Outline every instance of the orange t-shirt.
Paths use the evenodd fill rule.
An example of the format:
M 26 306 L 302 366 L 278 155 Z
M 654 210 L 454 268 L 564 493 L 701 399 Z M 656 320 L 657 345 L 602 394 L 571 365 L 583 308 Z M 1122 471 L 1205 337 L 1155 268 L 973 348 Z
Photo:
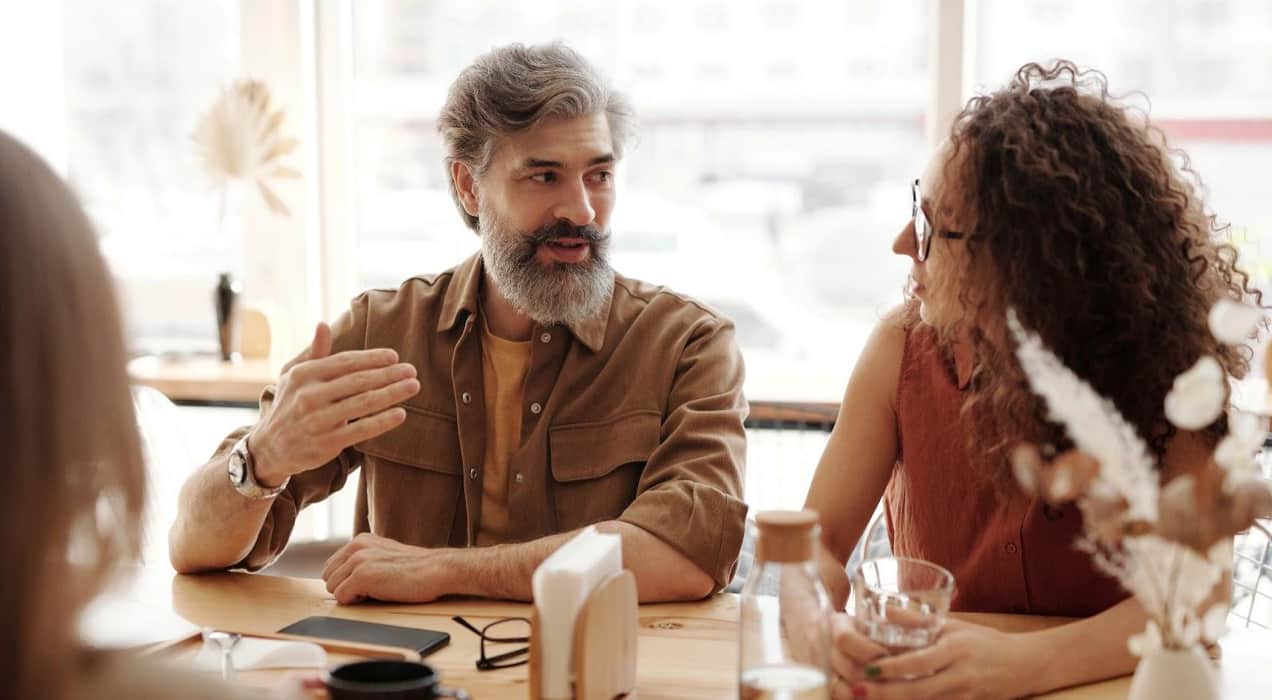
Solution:
M 478 546 L 509 541 L 508 481 L 509 475 L 508 462 L 521 445 L 522 407 L 525 380 L 531 360 L 532 343 L 506 340 L 495 335 L 486 327 L 483 319 L 481 344 L 486 423 L 486 438 L 484 448 L 481 513 L 477 539 Z

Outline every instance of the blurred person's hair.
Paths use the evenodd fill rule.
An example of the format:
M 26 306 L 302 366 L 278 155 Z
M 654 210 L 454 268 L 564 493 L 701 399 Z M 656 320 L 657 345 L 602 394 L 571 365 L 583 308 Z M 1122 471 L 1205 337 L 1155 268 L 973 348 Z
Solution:
M 1241 377 L 1249 370 L 1250 350 L 1217 342 L 1208 328 L 1208 310 L 1220 299 L 1263 301 L 1237 264 L 1237 251 L 1229 241 L 1228 228 L 1205 208 L 1200 180 L 1183 152 L 1168 147 L 1165 135 L 1140 111 L 1118 104 L 1101 72 L 1081 70 L 1069 61 L 1057 61 L 1049 65 L 1027 64 L 1000 90 L 972 98 L 954 121 L 944 168 L 945 194 L 935 208 L 933 224 L 940 230 L 941 210 L 959 210 L 969 216 L 966 260 L 956 292 L 966 310 L 963 318 L 941 329 L 943 338 L 970 337 L 976 362 L 962 412 L 972 420 L 967 449 L 987 457 L 986 467 L 1004 483 L 1010 478 L 1004 451 L 1021 439 L 1063 447 L 1068 444 L 1060 427 L 1047 421 L 1044 403 L 1029 389 L 1005 326 L 1005 310 L 1014 308 L 1023 326 L 1036 332 L 1067 366 L 1113 402 L 1160 458 L 1175 430 L 1164 417 L 1164 399 L 1176 377 L 1204 355 L 1213 355 L 1231 376 Z M 1222 429 L 1223 417 L 1210 430 Z
M 5 626 L 0 641 L 0 696 L 57 700 L 65 696 L 75 679 L 78 647 L 74 627 L 79 610 L 98 592 L 118 563 L 138 553 L 145 484 L 143 460 L 125 366 L 125 354 L 114 287 L 88 219 L 71 191 L 37 155 L 5 133 L 0 131 L 0 338 L 0 403 L 4 408 L 0 437 L 5 453 L 0 472 L 0 559 L 6 570 L 0 578 L 0 616 Z
M 560 43 L 532 46 L 515 43 L 494 49 L 480 56 L 460 74 L 451 86 L 438 120 L 438 127 L 445 145 L 444 167 L 451 194 L 466 224 L 474 231 L 478 231 L 478 218 L 465 211 L 456 191 L 451 171 L 453 162 L 463 162 L 478 178 L 486 172 L 503 138 L 529 129 L 548 119 L 565 119 L 588 116 L 604 112 L 610 129 L 615 157 L 619 158 L 634 130 L 634 116 L 626 97 L 614 90 L 582 56 Z

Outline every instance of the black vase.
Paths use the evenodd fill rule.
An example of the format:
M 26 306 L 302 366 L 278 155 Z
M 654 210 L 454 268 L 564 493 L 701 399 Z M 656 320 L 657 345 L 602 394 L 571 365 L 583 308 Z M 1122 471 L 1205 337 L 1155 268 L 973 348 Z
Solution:
M 213 295 L 216 312 L 217 326 L 221 361 L 234 361 L 238 359 L 238 304 L 242 285 L 228 273 L 221 273 Z

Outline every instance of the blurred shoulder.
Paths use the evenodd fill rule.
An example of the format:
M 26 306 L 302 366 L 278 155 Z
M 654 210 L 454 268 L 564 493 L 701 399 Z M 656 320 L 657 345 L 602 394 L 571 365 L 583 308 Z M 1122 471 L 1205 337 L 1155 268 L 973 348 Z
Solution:
M 225 683 L 211 674 L 199 673 L 167 663 L 110 652 L 91 653 L 84 673 L 74 682 L 71 697 L 86 700 L 130 700 L 138 697 L 152 700 L 183 699 L 196 700 L 231 699 L 251 697 L 238 687 Z

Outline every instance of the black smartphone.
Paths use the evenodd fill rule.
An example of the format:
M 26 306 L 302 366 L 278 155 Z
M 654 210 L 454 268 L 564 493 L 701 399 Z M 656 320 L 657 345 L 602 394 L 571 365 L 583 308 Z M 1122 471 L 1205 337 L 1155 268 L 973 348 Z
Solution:
M 278 630 L 280 633 L 413 649 L 424 656 L 449 644 L 450 634 L 428 629 L 405 627 L 323 616 L 310 616 Z

